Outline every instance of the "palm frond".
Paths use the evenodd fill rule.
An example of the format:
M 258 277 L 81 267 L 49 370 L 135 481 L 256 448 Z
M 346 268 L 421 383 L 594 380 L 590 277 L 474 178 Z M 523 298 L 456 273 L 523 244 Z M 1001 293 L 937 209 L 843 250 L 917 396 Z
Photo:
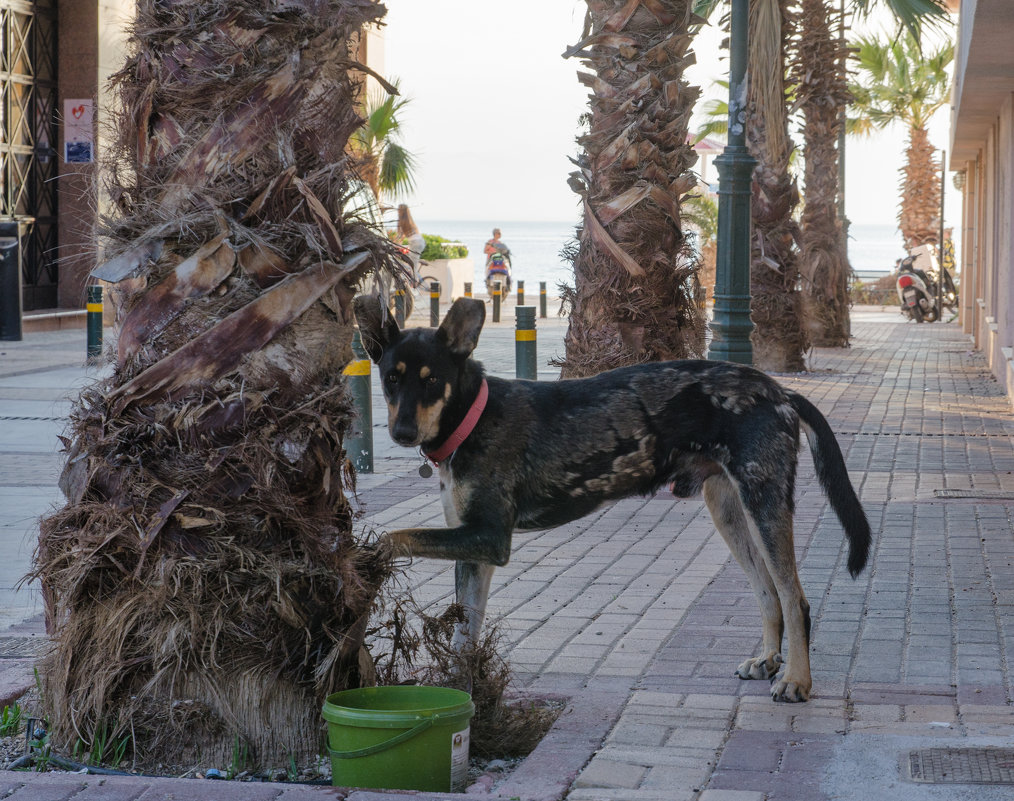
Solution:
M 415 188 L 414 174 L 416 165 L 415 156 L 398 143 L 389 141 L 384 149 L 380 169 L 379 182 L 381 190 L 395 195 L 412 193 Z
M 917 44 L 921 45 L 921 37 L 924 24 L 927 28 L 940 30 L 951 24 L 943 0 L 853 0 L 851 10 L 861 18 L 866 19 L 875 8 L 885 5 L 903 30 L 911 35 Z

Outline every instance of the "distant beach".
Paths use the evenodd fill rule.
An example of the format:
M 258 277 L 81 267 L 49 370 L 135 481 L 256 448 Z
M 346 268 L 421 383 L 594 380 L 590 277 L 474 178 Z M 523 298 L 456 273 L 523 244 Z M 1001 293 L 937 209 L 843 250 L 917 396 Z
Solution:
M 573 242 L 577 221 L 472 221 L 419 219 L 418 224 L 424 233 L 462 242 L 467 246 L 474 264 L 476 285 L 481 284 L 484 262 L 483 247 L 495 226 L 502 230 L 502 239 L 512 251 L 515 280 L 524 280 L 528 293 L 538 293 L 539 281 L 546 281 L 549 292 L 555 294 L 558 283 L 573 284 L 572 266 L 560 256 L 560 251 Z M 876 225 L 853 224 L 850 230 L 849 255 L 852 266 L 862 279 L 871 280 L 886 274 L 892 270 L 896 259 L 905 255 L 900 234 L 894 224 Z

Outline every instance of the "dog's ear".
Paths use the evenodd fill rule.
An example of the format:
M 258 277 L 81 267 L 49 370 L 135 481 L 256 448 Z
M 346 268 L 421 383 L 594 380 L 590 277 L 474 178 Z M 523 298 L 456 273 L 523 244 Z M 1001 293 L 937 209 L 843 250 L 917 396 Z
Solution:
M 468 298 L 460 298 L 454 302 L 440 326 L 437 332 L 454 356 L 461 358 L 468 357 L 476 347 L 485 318 L 485 304 L 479 300 Z
M 379 296 L 375 295 L 358 295 L 353 302 L 354 312 L 360 331 L 363 346 L 374 363 L 379 363 L 384 352 L 396 341 L 400 334 L 397 322 Z

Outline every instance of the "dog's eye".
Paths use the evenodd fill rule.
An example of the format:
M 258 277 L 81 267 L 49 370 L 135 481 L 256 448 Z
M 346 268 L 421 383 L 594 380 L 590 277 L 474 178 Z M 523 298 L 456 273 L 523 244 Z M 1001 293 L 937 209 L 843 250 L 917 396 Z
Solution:
M 426 378 L 426 383 L 431 386 L 437 384 L 438 380 L 436 376 L 431 375 Z
M 400 379 L 400 374 L 395 372 L 393 373 L 389 373 L 386 377 L 387 382 L 390 384 L 397 384 Z

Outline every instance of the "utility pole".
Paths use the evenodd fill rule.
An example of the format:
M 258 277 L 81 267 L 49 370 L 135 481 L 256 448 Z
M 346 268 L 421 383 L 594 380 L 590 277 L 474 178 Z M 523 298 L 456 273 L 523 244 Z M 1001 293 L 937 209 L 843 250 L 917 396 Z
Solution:
M 945 228 L 944 213 L 945 207 L 946 161 L 946 151 L 944 150 L 941 157 L 939 231 L 937 252 L 938 258 L 937 301 L 937 307 L 938 313 L 937 320 L 943 322 L 944 270 L 944 238 Z
M 709 359 L 752 365 L 753 355 L 750 336 L 754 326 L 750 318 L 751 200 L 752 172 L 756 162 L 746 147 L 745 127 L 748 91 L 747 61 L 748 53 L 749 0 L 732 0 L 731 15 L 728 144 L 715 163 L 719 176 L 719 201 L 714 318 L 712 324 L 713 337 L 708 354 Z

